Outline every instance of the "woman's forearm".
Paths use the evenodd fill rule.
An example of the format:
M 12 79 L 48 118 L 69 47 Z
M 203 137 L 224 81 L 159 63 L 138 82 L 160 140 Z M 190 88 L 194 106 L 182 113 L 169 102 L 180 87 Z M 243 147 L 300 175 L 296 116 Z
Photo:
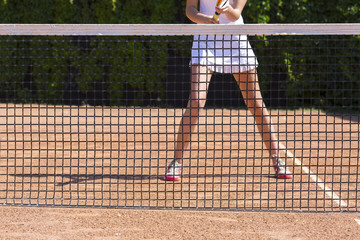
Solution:
M 206 15 L 203 14 L 198 11 L 195 7 L 191 6 L 190 6 L 186 8 L 186 16 L 192 21 L 196 23 L 200 23 L 201 24 L 206 22 Z
M 242 12 L 237 9 L 232 8 L 230 9 L 228 10 L 230 11 L 226 11 L 225 14 L 228 19 L 233 22 L 240 18 L 241 14 L 241 13 Z
M 229 5 L 224 13 L 229 20 L 234 22 L 235 21 L 239 19 L 246 3 L 248 1 L 246 0 L 237 0 L 236 2 L 235 0 L 233 5 Z
M 186 9 L 186 16 L 192 21 L 196 23 L 203 24 L 212 24 L 216 22 L 216 21 L 211 18 L 213 17 L 200 13 L 195 7 L 191 6 L 188 6 Z

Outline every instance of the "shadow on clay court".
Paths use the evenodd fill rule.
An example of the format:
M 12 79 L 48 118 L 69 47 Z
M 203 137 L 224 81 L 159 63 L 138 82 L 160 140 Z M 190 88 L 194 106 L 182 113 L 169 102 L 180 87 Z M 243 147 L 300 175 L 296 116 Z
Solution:
M 64 186 L 72 184 L 76 184 L 81 183 L 103 179 L 110 179 L 132 181 L 155 180 L 165 181 L 164 179 L 164 175 L 128 175 L 94 174 L 11 174 L 10 176 L 16 177 L 29 178 L 57 178 L 68 179 L 68 181 L 58 182 L 55 186 Z M 248 174 L 193 174 L 189 175 L 189 174 L 182 175 L 182 180 L 188 182 L 187 179 L 207 179 L 220 178 L 224 179 L 224 183 L 231 178 L 241 178 L 243 183 L 244 178 L 255 177 L 275 178 L 275 176 L 271 175 Z M 234 184 L 234 179 L 230 181 Z M 34 181 L 33 183 L 39 183 Z M 193 183 L 196 184 L 196 182 Z
M 350 122 L 355 123 L 360 123 L 360 115 L 358 113 L 352 114 L 354 115 L 350 114 L 346 114 L 344 115 L 336 113 L 327 113 L 328 116 L 330 116 L 340 119 Z

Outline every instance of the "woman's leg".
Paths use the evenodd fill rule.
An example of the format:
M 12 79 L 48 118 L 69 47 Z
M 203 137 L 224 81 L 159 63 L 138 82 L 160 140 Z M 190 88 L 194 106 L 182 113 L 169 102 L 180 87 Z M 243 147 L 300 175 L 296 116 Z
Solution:
M 181 176 L 181 170 L 182 166 L 181 164 L 185 150 L 189 148 L 192 132 L 193 132 L 198 121 L 199 114 L 205 105 L 207 92 L 211 77 L 212 73 L 206 67 L 197 65 L 193 65 L 191 68 L 192 72 L 191 81 L 191 90 L 187 107 L 183 115 L 179 128 L 177 135 L 177 139 L 175 145 L 175 154 L 174 159 L 169 165 L 166 173 L 165 180 L 168 181 L 179 181 Z
M 269 151 L 272 160 L 274 164 L 274 168 L 276 173 L 276 178 L 292 178 L 292 174 L 286 166 L 286 163 L 280 158 L 279 145 L 274 129 L 271 123 L 270 115 L 264 103 L 260 90 L 256 69 L 250 71 L 236 74 L 234 76 L 238 84 L 244 99 L 246 105 L 254 117 L 256 125 L 261 135 L 262 139 L 266 146 Z
M 175 144 L 175 154 L 174 158 L 180 163 L 182 162 L 184 151 L 190 146 L 191 135 L 194 130 L 197 123 L 200 111 L 204 108 L 206 101 L 206 97 L 211 77 L 213 72 L 208 69 L 207 67 L 198 65 L 193 65 L 191 68 L 192 75 L 191 76 L 191 90 L 187 107 L 184 113 L 179 127 L 177 136 L 177 140 Z
M 271 119 L 268 111 L 263 101 L 262 95 L 260 89 L 256 72 L 256 70 L 250 70 L 250 71 L 237 74 L 233 74 L 236 80 L 242 93 L 245 103 L 249 111 L 251 112 L 255 119 L 255 122 L 265 144 L 271 156 L 279 156 L 279 150 L 278 140 L 275 134 L 274 128 L 271 124 Z M 275 164 L 276 159 L 272 158 Z
M 236 80 L 242 93 L 244 100 L 249 110 L 255 118 L 255 122 L 260 133 L 263 141 L 268 149 L 272 160 L 274 164 L 274 168 L 276 173 L 276 177 L 279 178 L 292 179 L 292 174 L 286 166 L 286 163 L 280 158 L 279 145 L 274 129 L 271 123 L 271 119 L 268 111 L 263 101 L 262 95 L 260 91 L 257 74 L 255 69 L 250 71 L 237 74 L 233 74 Z

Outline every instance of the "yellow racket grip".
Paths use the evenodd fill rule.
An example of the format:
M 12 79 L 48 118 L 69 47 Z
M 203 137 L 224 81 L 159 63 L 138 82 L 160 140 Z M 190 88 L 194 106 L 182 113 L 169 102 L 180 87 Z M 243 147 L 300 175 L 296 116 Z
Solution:
M 217 21 L 220 15 L 221 14 L 215 11 L 213 18 L 213 19 Z M 222 0 L 218 0 L 216 4 L 217 7 L 219 7 L 222 2 Z
M 216 12 L 215 12 L 213 16 L 213 19 L 217 21 L 220 15 L 220 13 Z

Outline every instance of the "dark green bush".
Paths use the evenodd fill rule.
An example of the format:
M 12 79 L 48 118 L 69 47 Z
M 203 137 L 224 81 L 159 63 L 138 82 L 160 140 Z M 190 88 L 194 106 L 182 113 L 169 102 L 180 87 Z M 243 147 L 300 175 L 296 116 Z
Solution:
M 59 103 L 69 94 L 73 98 L 72 103 L 105 104 L 115 105 L 130 104 L 148 104 L 153 99 L 163 98 L 167 73 L 166 65 L 169 55 L 176 54 L 176 50 L 166 51 L 167 46 L 181 48 L 181 43 L 175 45 L 138 37 L 135 43 L 124 37 L 19 37 L 1 36 L 0 41 L 0 97 L 23 102 L 45 102 Z M 278 41 L 275 37 L 270 36 L 264 41 L 256 41 L 254 45 L 257 51 L 261 51 L 259 72 L 262 85 L 265 91 L 270 88 L 278 87 L 279 95 L 284 94 L 289 101 L 285 105 L 291 107 L 305 106 L 322 108 L 328 106 L 339 108 L 343 106 L 359 106 L 358 65 L 360 53 L 354 46 L 360 41 L 352 41 L 360 36 L 343 37 L 342 56 L 329 58 L 329 64 L 324 64 L 324 58 L 332 54 L 329 49 L 338 47 L 339 42 L 323 39 L 312 41 L 311 37 L 303 37 L 303 41 L 296 42 L 297 46 L 291 46 L 292 37 L 281 37 L 282 41 Z M 190 23 L 185 14 L 186 1 L 140 0 L 127 1 L 115 0 L 34 0 L 30 1 L 10 0 L 0 0 L 0 23 L 87 23 L 102 24 Z M 335 23 L 360 22 L 359 3 L 351 0 L 338 1 L 280 0 L 253 0 L 247 2 L 243 15 L 246 23 Z M 267 64 L 267 56 L 272 56 L 271 64 Z M 271 87 L 268 82 L 276 82 Z M 150 101 L 143 102 L 144 98 Z
M 319 108 L 334 111 L 342 110 L 359 111 L 360 87 L 358 65 L 360 58 L 359 36 L 322 36 L 276 37 L 268 36 L 264 42 L 254 40 L 254 45 L 261 50 L 259 73 L 262 81 L 263 89 L 267 90 L 269 83 L 279 81 L 278 86 L 288 99 L 286 106 L 291 107 L 297 107 L 301 106 Z M 248 1 L 243 13 L 246 23 L 360 23 L 360 3 L 350 0 L 340 1 L 276 0 L 255 0 Z M 274 72 L 279 72 L 281 77 L 277 76 L 270 75 Z M 267 56 L 273 56 L 269 65 Z M 343 40 L 336 41 L 336 37 Z M 263 39 L 263 37 L 256 38 Z
M 166 76 L 166 44 L 159 41 L 155 43 L 140 37 L 135 41 L 122 37 L 115 38 L 105 37 L 79 37 L 75 38 L 67 37 L 26 37 L 25 43 L 21 37 L 19 41 L 10 41 L 14 37 L 3 37 L 0 43 L 0 54 L 5 57 L 0 60 L 0 73 L 2 73 L 0 84 L 6 86 L 6 98 L 14 101 L 29 102 L 43 102 L 60 103 L 66 94 L 78 93 L 73 102 L 85 102 L 89 104 L 148 104 L 140 101 L 161 98 L 164 94 L 162 83 Z M 145 0 L 126 1 L 114 0 L 97 1 L 93 0 L 57 0 L 53 1 L 45 0 L 29 1 L 9 0 L 5 1 L 0 0 L 0 18 L 3 23 L 92 23 L 96 24 L 115 23 L 150 23 L 175 22 L 176 9 L 173 1 Z M 130 91 L 133 96 L 129 96 Z

